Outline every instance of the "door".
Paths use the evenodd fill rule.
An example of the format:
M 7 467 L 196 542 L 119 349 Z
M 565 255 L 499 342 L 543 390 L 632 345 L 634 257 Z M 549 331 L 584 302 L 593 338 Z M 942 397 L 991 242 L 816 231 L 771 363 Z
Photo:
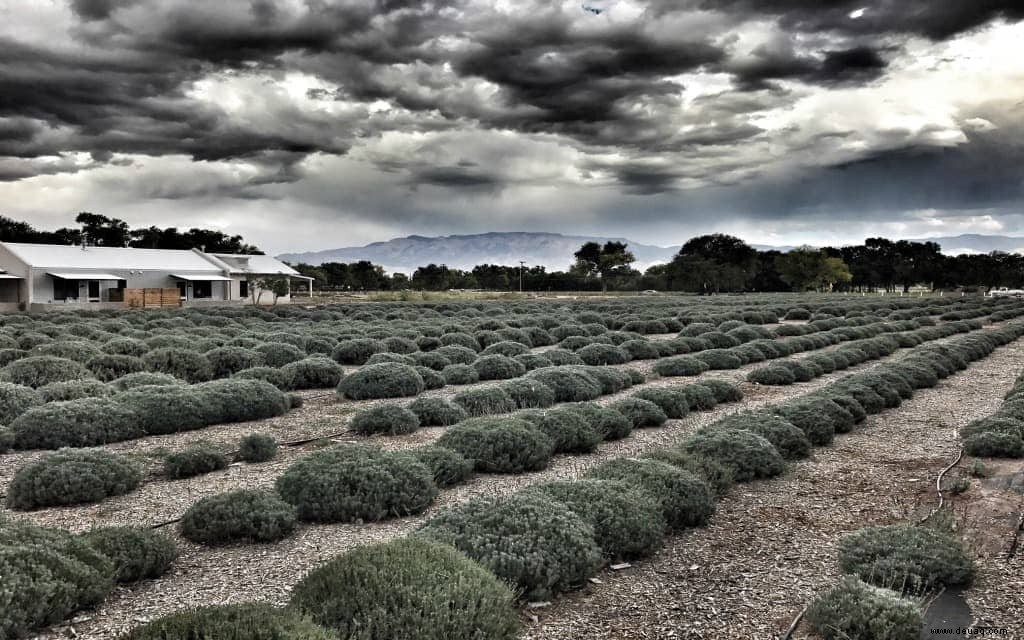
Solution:
M 100 296 L 100 284 L 98 280 L 89 280 L 88 283 L 88 299 L 98 301 Z
M 180 280 L 177 284 L 179 290 L 181 300 L 185 300 L 187 296 L 186 291 L 186 282 Z

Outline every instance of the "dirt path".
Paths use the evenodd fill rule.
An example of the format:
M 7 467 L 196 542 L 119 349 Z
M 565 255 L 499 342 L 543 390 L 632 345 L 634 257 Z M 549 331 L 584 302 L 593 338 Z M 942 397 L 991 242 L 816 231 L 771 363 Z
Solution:
M 558 599 L 552 607 L 533 611 L 525 636 L 528 640 L 549 640 L 698 638 L 775 639 L 815 593 L 830 586 L 837 579 L 836 543 L 844 534 L 865 525 L 904 519 L 931 506 L 934 475 L 957 455 L 955 428 L 998 407 L 1024 357 L 1024 341 L 1017 341 L 931 389 L 921 390 L 901 407 L 872 417 L 851 434 L 840 436 L 832 447 L 816 450 L 813 459 L 799 462 L 783 478 L 742 486 L 724 499 L 709 526 L 670 539 L 660 554 L 625 571 L 601 573 L 600 583 Z M 1018 635 L 1024 633 L 1019 611 L 1012 610 L 988 614 L 1004 622 L 1013 617 Z

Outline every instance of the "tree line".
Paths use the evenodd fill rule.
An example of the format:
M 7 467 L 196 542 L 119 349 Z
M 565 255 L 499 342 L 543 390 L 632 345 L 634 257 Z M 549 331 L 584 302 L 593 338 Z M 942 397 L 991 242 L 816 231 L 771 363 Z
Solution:
M 163 228 L 155 226 L 133 229 L 123 220 L 89 212 L 79 212 L 75 218 L 76 228 L 66 227 L 52 231 L 38 230 L 28 223 L 0 216 L 0 240 L 10 242 L 71 245 L 85 243 L 97 246 L 188 250 L 196 248 L 212 253 L 263 254 L 256 246 L 246 243 L 241 235 L 229 235 L 215 230 L 192 228 L 183 232 L 174 227 Z
M 292 265 L 304 275 L 314 277 L 319 287 L 328 290 L 393 290 L 412 289 L 430 291 L 454 289 L 520 290 L 533 291 L 624 291 L 647 290 L 693 292 L 707 294 L 731 292 L 834 291 L 907 291 L 914 286 L 924 286 L 930 289 L 1024 287 L 1024 256 L 1002 252 L 955 256 L 943 255 L 937 243 L 869 238 L 862 244 L 840 247 L 800 247 L 787 252 L 757 250 L 738 238 L 722 234 L 708 234 L 688 240 L 670 262 L 652 266 L 642 272 L 632 266 L 637 261 L 624 242 L 586 243 L 573 255 L 574 263 L 567 271 L 549 271 L 543 266 L 526 267 L 482 264 L 465 271 L 438 264 L 422 265 L 409 276 L 402 273 L 387 274 L 382 267 L 368 262 Z

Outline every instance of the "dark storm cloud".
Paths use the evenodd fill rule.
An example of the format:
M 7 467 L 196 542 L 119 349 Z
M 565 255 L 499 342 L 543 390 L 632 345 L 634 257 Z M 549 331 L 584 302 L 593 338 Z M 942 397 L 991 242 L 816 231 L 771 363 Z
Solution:
M 891 42 L 892 33 L 913 33 L 940 40 L 999 18 L 1024 19 L 1024 3 L 1004 1 L 940 2 L 925 0 L 704 0 L 649 2 L 641 19 L 606 20 L 561 3 L 523 2 L 521 11 L 503 11 L 474 0 L 303 0 L 221 0 L 209 4 L 172 0 L 69 0 L 74 24 L 51 41 L 0 39 L 0 155 L 12 159 L 0 174 L 1 181 L 82 168 L 63 157 L 80 151 L 97 164 L 118 162 L 118 155 L 187 156 L 199 162 L 242 160 L 256 168 L 246 186 L 230 182 L 217 194 L 254 198 L 260 187 L 300 179 L 302 161 L 312 154 L 342 155 L 361 142 L 391 131 L 433 133 L 473 129 L 554 138 L 580 152 L 620 156 L 614 162 L 586 162 L 634 194 L 675 190 L 680 180 L 718 180 L 726 161 L 667 168 L 679 153 L 698 160 L 737 151 L 764 138 L 757 114 L 784 105 L 794 83 L 817 91 L 870 83 L 884 76 L 899 51 Z M 260 78 L 273 85 L 296 71 L 319 79 L 333 87 L 308 89 L 308 99 L 343 106 L 320 111 L 273 103 L 244 119 L 194 94 L 195 82 Z M 401 173 L 409 185 L 424 184 L 459 190 L 500 190 L 518 178 L 499 168 L 464 166 L 440 153 L 428 168 L 420 159 L 371 157 L 378 169 Z M 735 51 L 733 35 L 753 17 L 774 20 L 786 35 L 751 51 Z M 685 76 L 703 71 L 726 73 L 733 79 L 734 89 L 688 97 Z M 717 11 L 708 29 L 688 25 L 698 7 Z M 195 191 L 182 183 L 159 192 L 161 198 L 192 197 Z M 393 107 L 379 117 L 369 107 L 378 100 Z M 797 43 L 798 34 L 815 36 Z
M 942 40 L 970 30 L 1000 18 L 1012 21 L 1024 20 L 1024 4 L 1019 0 L 704 0 L 699 4 L 702 8 L 732 12 L 757 13 L 778 17 L 784 26 L 809 32 L 836 31 L 859 35 L 867 34 L 910 33 L 917 34 L 936 40 Z M 862 9 L 864 14 L 854 19 L 850 14 Z
M 726 69 L 732 73 L 738 88 L 749 91 L 767 89 L 778 90 L 775 80 L 798 80 L 806 83 L 830 87 L 863 84 L 879 78 L 883 75 L 888 63 L 879 50 L 870 46 L 862 45 L 844 49 L 821 51 L 817 56 L 797 54 L 791 46 L 777 47 L 761 46 L 753 50 L 747 59 L 725 65 Z

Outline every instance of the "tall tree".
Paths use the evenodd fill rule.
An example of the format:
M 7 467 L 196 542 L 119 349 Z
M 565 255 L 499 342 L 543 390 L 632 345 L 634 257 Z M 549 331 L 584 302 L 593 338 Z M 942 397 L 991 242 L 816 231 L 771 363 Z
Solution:
M 733 236 L 722 234 L 711 234 L 695 237 L 684 244 L 672 262 L 666 276 L 671 288 L 675 288 L 708 294 L 728 290 L 736 291 L 746 289 L 752 282 L 756 273 L 758 262 L 758 252 L 742 240 Z
M 610 281 L 613 277 L 631 275 L 629 265 L 636 261 L 634 255 L 629 251 L 625 242 L 608 241 L 603 246 L 595 242 L 586 242 L 574 255 L 576 261 L 570 271 L 586 278 L 598 278 L 600 282 L 602 291 L 607 291 Z

